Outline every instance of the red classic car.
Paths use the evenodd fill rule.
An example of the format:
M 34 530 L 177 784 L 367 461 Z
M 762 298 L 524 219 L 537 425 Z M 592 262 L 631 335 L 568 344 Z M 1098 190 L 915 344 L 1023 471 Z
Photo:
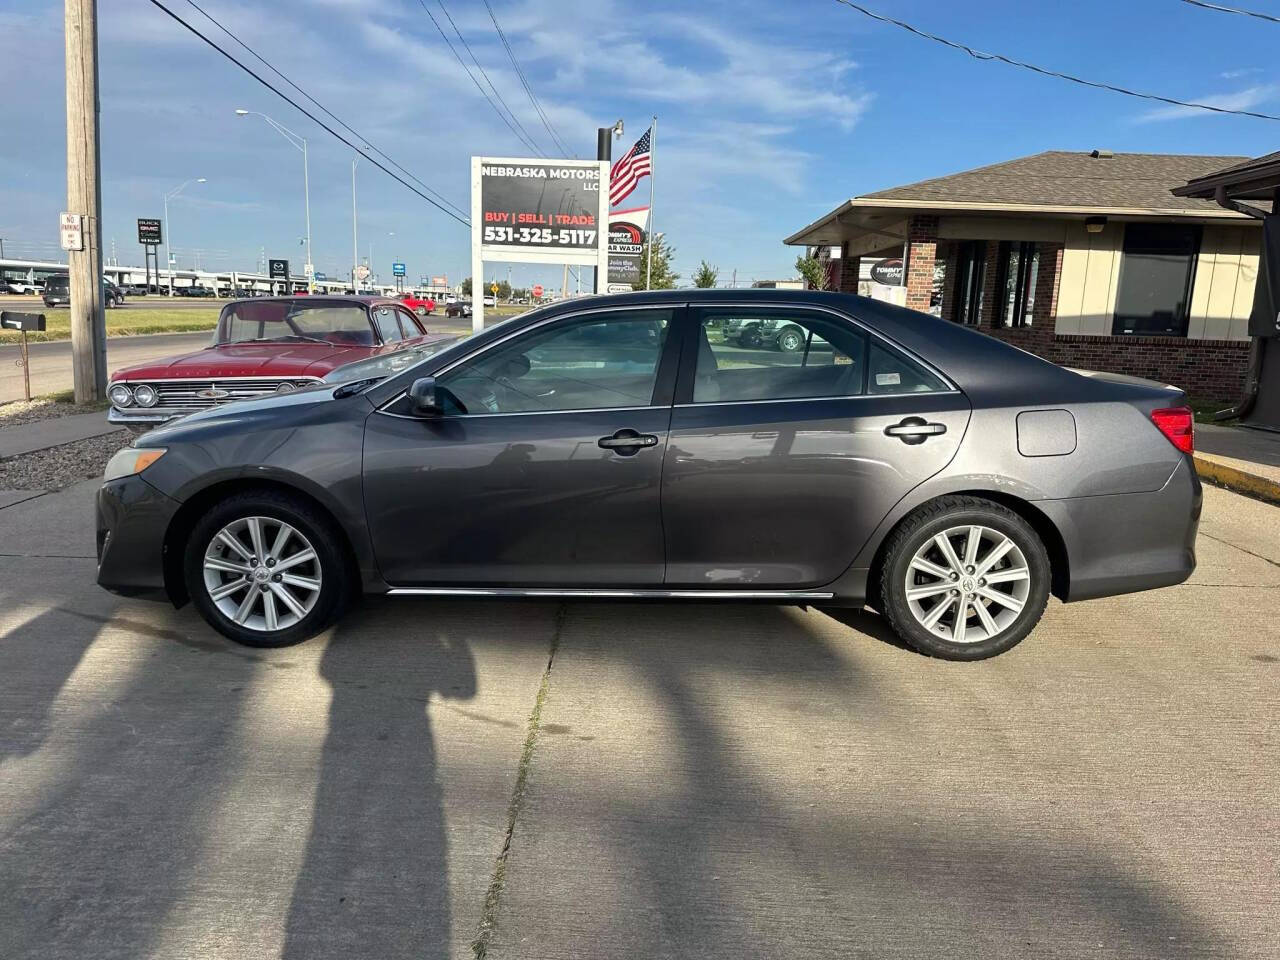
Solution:
M 344 364 L 448 338 L 445 334 L 429 335 L 421 319 L 397 300 L 378 297 L 313 295 L 305 297 L 257 298 L 230 302 L 222 308 L 212 345 L 195 352 L 122 369 L 113 373 L 108 393 L 111 404 L 108 421 L 143 429 L 192 412 L 231 401 L 288 392 L 321 380 L 327 373 Z
M 420 316 L 424 316 L 434 311 L 435 307 L 435 301 L 428 297 L 419 297 L 412 293 L 406 293 L 401 297 L 401 302 Z

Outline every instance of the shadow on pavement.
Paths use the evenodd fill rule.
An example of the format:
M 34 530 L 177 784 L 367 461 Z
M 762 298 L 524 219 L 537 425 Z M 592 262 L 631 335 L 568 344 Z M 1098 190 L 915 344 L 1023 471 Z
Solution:
M 540 741 L 529 802 L 516 831 L 494 955 L 620 958 L 940 957 L 945 956 L 1198 958 L 1236 955 L 1228 939 L 1199 920 L 1174 888 L 1143 874 L 1113 835 L 1094 837 L 1076 810 L 1058 817 L 1048 805 L 1062 794 L 1044 784 L 1002 780 L 1006 749 L 991 728 L 974 729 L 963 677 L 933 660 L 867 648 L 867 637 L 845 634 L 814 616 L 775 608 L 631 607 L 618 619 L 599 607 L 570 606 L 544 719 L 568 719 L 602 741 L 590 746 Z M 958 710 L 952 730 L 917 726 L 913 698 L 955 698 Z M 609 694 L 616 691 L 626 728 L 611 727 Z M 978 769 L 968 769 L 975 737 L 988 737 Z M 917 682 L 903 683 L 902 664 L 913 674 L 929 673 Z
M 306 854 L 294 888 L 282 957 L 303 960 L 326 957 L 445 958 L 451 953 L 447 842 L 435 744 L 427 705 L 432 696 L 467 700 L 476 694 L 476 673 L 470 650 L 458 631 L 450 631 L 448 614 L 433 617 L 422 631 L 402 629 L 405 615 L 414 613 L 413 606 L 370 605 L 336 630 L 321 659 L 320 673 L 332 689 L 328 728 L 322 753 Z

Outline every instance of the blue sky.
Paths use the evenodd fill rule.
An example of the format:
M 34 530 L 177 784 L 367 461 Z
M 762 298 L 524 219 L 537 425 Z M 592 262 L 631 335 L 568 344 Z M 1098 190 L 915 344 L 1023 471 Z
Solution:
M 849 196 L 1047 149 L 1066 149 L 1256 155 L 1280 149 L 1280 123 L 1170 109 L 976 60 L 866 19 L 831 0 L 541 0 L 494 0 L 494 8 L 551 123 L 574 153 L 593 155 L 596 127 L 625 118 L 624 150 L 659 114 L 655 218 L 677 250 L 677 270 L 687 278 L 702 257 L 741 280 L 790 276 L 795 255 L 780 240 Z M 199 252 L 205 267 L 252 266 L 261 250 L 302 263 L 301 156 L 263 122 L 234 116 L 235 107 L 264 111 L 310 140 L 313 236 L 317 269 L 345 274 L 351 259 L 350 151 L 181 29 L 145 0 L 100 0 L 104 237 L 115 238 L 121 262 L 141 262 L 132 220 L 161 214 L 161 195 L 192 176 L 209 178 L 171 205 L 172 241 L 183 266 Z M 466 209 L 469 156 L 526 154 L 459 67 L 416 0 L 200 0 L 204 7 L 381 149 Z M 977 47 L 1137 89 L 1280 114 L 1280 85 L 1272 65 L 1280 26 L 1207 11 L 1173 0 L 1079 0 L 1070 4 L 865 0 L 868 6 Z M 58 211 L 65 205 L 62 5 L 45 0 L 9 0 L 0 14 L 0 83 L 8 108 L 0 150 L 0 231 L 8 251 L 53 255 Z M 386 274 L 392 259 L 405 260 L 410 276 L 446 273 L 453 282 L 470 272 L 467 231 L 364 162 L 359 171 L 361 257 L 372 241 L 375 267 Z M 550 139 L 525 96 L 480 0 L 444 1 L 508 104 L 544 149 Z M 514 281 L 559 283 L 559 270 L 516 266 Z M 182 0 L 172 6 L 193 23 L 202 18 Z M 1250 0 L 1253 8 L 1280 13 L 1275 0 Z

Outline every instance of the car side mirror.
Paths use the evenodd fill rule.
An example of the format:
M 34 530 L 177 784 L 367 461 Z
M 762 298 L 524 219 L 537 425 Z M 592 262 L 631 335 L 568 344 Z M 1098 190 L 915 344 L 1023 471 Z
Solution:
M 437 393 L 436 381 L 434 377 L 423 377 L 415 380 L 409 389 L 411 408 L 414 414 L 420 416 L 435 416 L 443 413 Z

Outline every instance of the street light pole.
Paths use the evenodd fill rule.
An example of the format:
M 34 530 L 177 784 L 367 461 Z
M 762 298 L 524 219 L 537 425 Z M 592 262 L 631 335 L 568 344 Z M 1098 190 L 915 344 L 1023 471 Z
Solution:
M 188 186 L 192 183 L 206 183 L 208 179 L 202 177 L 189 179 L 175 189 L 164 195 L 164 235 L 168 276 L 168 296 L 173 297 L 173 262 L 170 247 L 171 235 L 168 211 L 168 201 L 175 198 Z
M 359 157 L 352 158 L 352 193 L 353 215 L 353 247 L 352 278 L 352 288 L 357 294 L 359 291 L 359 280 L 356 273 L 359 261 L 358 250 L 357 216 L 356 181 L 356 169 Z
M 304 191 L 306 234 L 306 255 L 307 267 L 312 268 L 307 271 L 308 292 L 314 292 L 314 266 L 312 258 L 312 250 L 309 196 L 309 176 L 307 140 L 263 113 L 237 108 L 234 112 L 238 116 L 257 116 L 265 121 L 303 154 L 304 166 Z

